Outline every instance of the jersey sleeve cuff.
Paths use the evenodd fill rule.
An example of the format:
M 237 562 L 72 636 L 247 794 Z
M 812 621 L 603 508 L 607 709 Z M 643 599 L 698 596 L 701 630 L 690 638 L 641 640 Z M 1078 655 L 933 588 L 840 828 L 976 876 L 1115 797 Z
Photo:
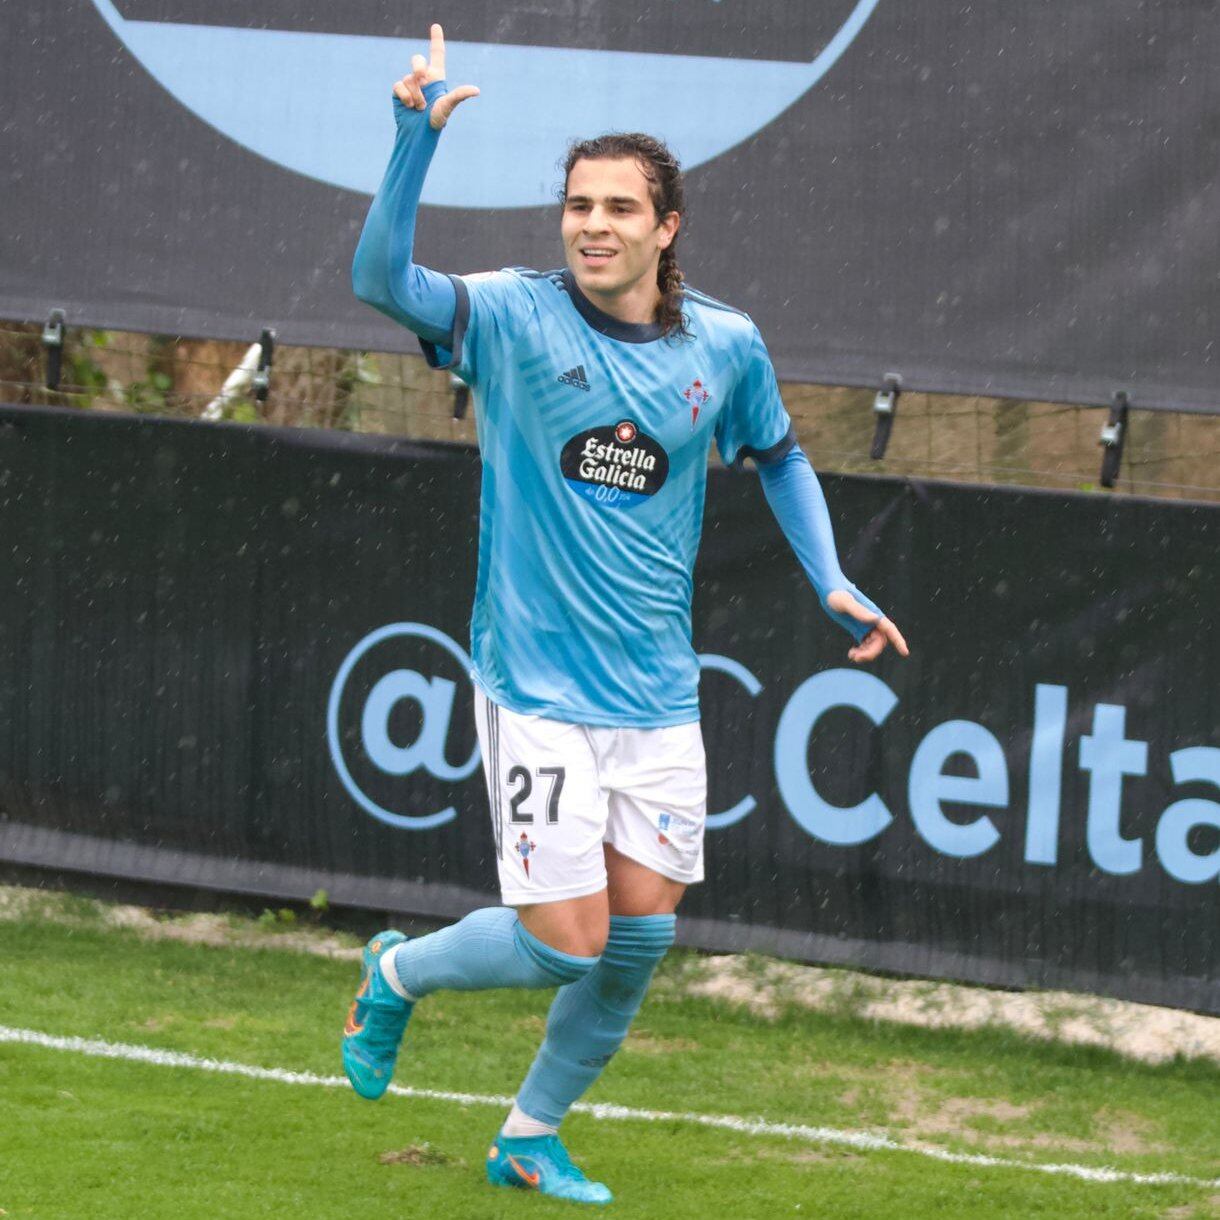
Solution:
M 828 616 L 851 635 L 857 644 L 861 643 L 873 628 L 875 624 L 863 623 L 851 616 L 833 611 L 823 603 L 823 608 Z M 856 600 L 868 610 L 877 615 L 878 620 L 887 617 L 877 604 L 864 594 L 851 582 L 845 578 L 834 585 L 835 589 L 843 589 L 850 593 Z
M 796 445 L 798 440 L 794 424 L 790 423 L 787 431 L 783 437 L 773 445 L 764 449 L 760 449 L 746 445 L 740 447 L 732 464 L 734 469 L 742 469 L 747 458 L 753 458 L 757 466 L 770 465 L 780 462 Z

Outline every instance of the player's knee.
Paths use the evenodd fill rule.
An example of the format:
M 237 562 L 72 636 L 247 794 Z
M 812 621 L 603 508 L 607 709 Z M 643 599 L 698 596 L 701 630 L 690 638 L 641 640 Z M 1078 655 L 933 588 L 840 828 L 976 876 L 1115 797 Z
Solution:
M 600 962 L 599 953 L 583 953 L 577 954 L 564 951 L 562 958 L 548 963 L 555 985 L 562 986 L 580 981 Z
M 603 959 L 607 966 L 623 968 L 653 968 L 665 955 L 675 940 L 676 918 L 673 914 L 639 915 L 611 915 L 609 922 L 609 931 L 606 944 L 602 952 Z
M 521 924 L 537 941 L 550 950 L 564 956 L 588 961 L 590 969 L 607 945 L 608 928 L 595 922 L 561 924 L 553 923 L 543 928 L 531 927 L 528 920 L 522 919 Z
M 531 929 L 536 937 L 552 949 L 564 954 L 579 958 L 595 959 L 600 956 L 606 947 L 608 936 L 608 927 L 591 925 L 572 925 L 564 927 L 549 927 L 542 931 Z
M 560 903 L 518 907 L 520 921 L 537 939 L 558 952 L 582 958 L 596 958 L 604 951 L 609 932 L 609 918 L 602 893 L 587 899 L 570 900 Z
M 593 965 L 604 951 L 608 940 L 608 928 L 593 927 L 570 930 L 563 938 L 567 943 L 559 948 L 564 952 L 577 957 L 590 959 Z
M 578 980 L 588 973 L 599 961 L 598 953 L 584 952 L 584 943 L 553 934 L 545 941 L 518 919 L 514 928 L 514 941 L 518 955 L 533 964 L 537 974 L 535 985 L 564 985 Z

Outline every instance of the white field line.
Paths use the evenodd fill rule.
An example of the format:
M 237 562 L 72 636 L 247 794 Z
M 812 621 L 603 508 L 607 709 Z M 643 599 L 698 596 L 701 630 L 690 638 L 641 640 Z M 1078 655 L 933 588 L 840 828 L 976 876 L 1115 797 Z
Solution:
M 1041 1163 L 954 1152 L 923 1144 L 906 1144 L 875 1133 L 768 1121 L 737 1116 L 649 1110 L 603 1103 L 577 1103 L 572 1109 L 600 1119 L 689 1124 L 753 1135 L 774 1136 L 814 1143 L 836 1145 L 864 1151 L 888 1151 L 908 1153 L 951 1164 L 990 1168 L 1016 1169 L 1077 1178 L 1089 1182 L 1151 1185 L 1171 1184 L 1213 1189 L 1220 1188 L 1220 1179 L 1202 1179 L 1169 1172 L 1146 1174 L 1066 1163 Z M 109 1059 L 198 1070 L 287 1084 L 349 1089 L 347 1078 L 261 1067 L 137 1045 L 82 1038 L 54 1036 L 37 1031 L 0 1025 L 0 1043 L 15 1043 Z M 508 1109 L 514 1101 L 512 1097 L 415 1088 L 390 1084 L 388 1092 L 400 1096 Z

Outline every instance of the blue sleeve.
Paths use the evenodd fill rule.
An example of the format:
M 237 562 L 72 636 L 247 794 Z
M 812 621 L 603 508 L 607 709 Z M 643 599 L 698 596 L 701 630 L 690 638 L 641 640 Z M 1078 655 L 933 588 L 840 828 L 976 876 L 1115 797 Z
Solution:
M 483 378 L 505 368 L 517 343 L 536 317 L 537 303 L 529 284 L 540 282 L 537 274 L 522 268 L 507 268 L 502 270 L 449 277 L 456 296 L 456 306 L 450 335 L 433 343 L 421 335 L 421 346 L 428 364 L 434 368 L 450 370 L 470 385 L 477 386 Z
M 749 322 L 751 332 L 740 373 L 730 397 L 717 419 L 715 434 L 717 447 L 726 465 L 741 465 L 748 456 L 759 462 L 776 461 L 795 443 L 795 434 L 782 400 L 773 367 L 766 348 L 756 327 Z
M 764 492 L 773 513 L 814 588 L 826 613 L 860 642 L 871 628 L 846 615 L 833 612 L 826 607 L 826 598 L 833 590 L 844 589 L 881 618 L 884 613 L 844 575 L 838 561 L 829 512 L 820 484 L 805 454 L 798 445 L 793 445 L 783 457 L 771 463 L 758 462 L 758 469 Z
M 412 259 L 416 215 L 426 173 L 441 134 L 430 126 L 428 110 L 419 111 L 406 107 L 395 96 L 393 103 L 396 126 L 396 140 L 386 172 L 369 211 L 353 261 L 352 275 L 354 295 L 418 334 L 424 343 L 451 345 L 458 304 L 458 293 L 449 277 L 415 264 Z M 423 93 L 429 106 L 448 89 L 444 81 L 427 85 Z

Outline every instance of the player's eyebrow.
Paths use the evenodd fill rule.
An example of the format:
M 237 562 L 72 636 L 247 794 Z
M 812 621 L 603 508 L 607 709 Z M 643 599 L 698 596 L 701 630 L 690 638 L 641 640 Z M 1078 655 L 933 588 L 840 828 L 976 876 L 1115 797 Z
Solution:
M 604 203 L 623 205 L 642 206 L 641 200 L 631 196 L 611 196 L 605 198 Z M 565 203 L 592 203 L 592 198 L 586 195 L 570 195 L 565 198 Z

